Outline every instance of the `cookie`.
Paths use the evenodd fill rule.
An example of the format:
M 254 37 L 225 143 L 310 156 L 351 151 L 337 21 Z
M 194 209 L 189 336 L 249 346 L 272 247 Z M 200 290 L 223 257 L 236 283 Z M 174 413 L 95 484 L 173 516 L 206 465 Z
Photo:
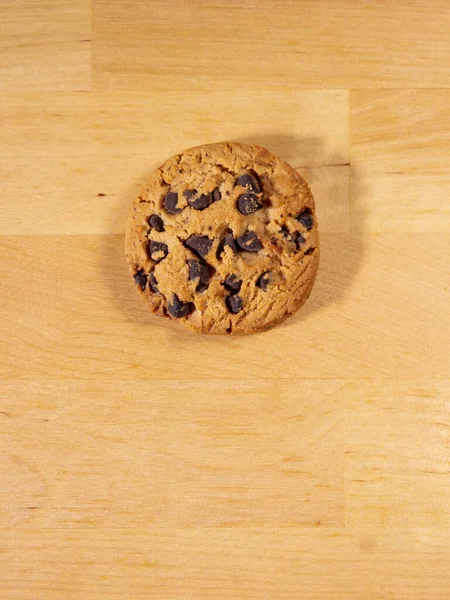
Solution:
M 317 270 L 319 257 L 319 242 L 313 198 L 309 186 L 294 169 L 262 147 L 237 143 L 218 143 L 188 149 L 166 161 L 150 178 L 133 204 L 126 232 L 126 253 L 136 287 L 155 314 L 182 322 L 187 328 L 201 333 L 222 334 L 252 333 L 270 328 L 298 309 L 310 294 Z

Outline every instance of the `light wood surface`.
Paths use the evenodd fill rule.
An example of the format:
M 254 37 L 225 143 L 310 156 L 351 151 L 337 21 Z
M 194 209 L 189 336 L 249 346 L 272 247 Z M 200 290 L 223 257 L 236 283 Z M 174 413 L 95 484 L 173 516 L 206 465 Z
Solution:
M 247 0 L 243 2 L 174 0 L 47 0 L 43 2 L 0 0 L 0 389 L 0 600 L 226 600 L 447 600 L 450 596 L 450 252 L 450 3 L 446 0 L 361 1 Z M 271 332 L 234 339 L 199 337 L 149 315 L 132 286 L 123 255 L 123 229 L 129 204 L 150 171 L 172 154 L 188 146 L 227 139 L 260 143 L 287 160 L 310 181 L 317 202 L 323 256 L 316 286 L 304 310 Z

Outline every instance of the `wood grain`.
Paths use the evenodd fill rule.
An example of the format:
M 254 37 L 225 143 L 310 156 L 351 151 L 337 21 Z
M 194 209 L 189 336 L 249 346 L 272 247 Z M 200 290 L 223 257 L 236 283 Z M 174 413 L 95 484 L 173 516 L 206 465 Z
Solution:
M 4 334 L 0 340 L 2 377 L 9 379 L 57 378 L 68 379 L 79 376 L 96 380 L 115 378 L 125 379 L 270 378 L 305 378 L 418 377 L 439 378 L 448 375 L 448 357 L 450 353 L 448 286 L 448 240 L 447 236 L 388 234 L 362 238 L 346 234 L 323 234 L 321 270 L 313 293 L 303 310 L 280 326 L 263 334 L 232 338 L 194 335 L 180 331 L 180 327 L 150 314 L 138 296 L 125 262 L 122 236 L 3 236 L 1 253 L 5 258 L 0 273 L 0 290 Z M 27 292 L 23 293 L 24 278 Z
M 78 528 L 83 527 L 196 527 L 344 525 L 344 492 L 343 405 L 339 382 L 305 381 L 300 392 L 297 382 L 213 380 L 193 381 L 150 381 L 81 383 L 74 381 L 39 384 L 3 382 L 2 422 L 7 426 L 4 441 L 7 451 L 2 460 L 0 502 L 0 527 Z
M 93 6 L 93 52 L 94 84 L 98 89 L 124 87 L 147 91 L 154 88 L 170 90 L 227 89 L 232 97 L 238 89 L 275 89 L 280 90 L 304 88 L 369 88 L 450 87 L 450 6 L 447 0 L 407 0 L 368 2 L 364 0 L 262 0 L 258 1 L 200 0 L 193 4 L 187 0 L 141 0 L 131 3 L 126 0 L 95 0 Z
M 448 600 L 450 585 L 450 394 L 449 209 L 450 3 L 446 0 L 333 0 L 169 0 L 21 0 L 0 2 L 0 505 L 0 600 Z M 123 230 L 129 204 L 152 169 L 184 147 L 223 140 L 254 141 L 288 161 L 309 180 L 316 200 L 322 248 L 319 275 L 310 299 L 297 315 L 268 333 L 231 339 L 194 335 L 149 314 L 135 290 L 124 259 Z
M 450 160 L 449 156 L 450 140 L 450 90 L 408 90 L 404 91 L 352 91 L 351 96 L 351 167 L 352 171 L 351 192 L 352 198 L 351 225 L 353 231 L 415 231 L 419 232 L 436 231 L 450 231 Z
M 0 92 L 8 91 L 51 90 L 89 90 L 91 85 L 91 0 L 3 0 L 0 4 Z
M 364 394 L 357 394 L 347 413 L 346 426 L 346 451 L 347 465 L 346 496 L 346 517 L 348 526 L 363 526 L 380 528 L 429 526 L 446 527 L 450 526 L 450 507 L 448 500 L 450 489 L 449 447 L 450 437 L 450 385 L 448 381 L 424 384 L 419 382 L 389 384 L 388 388 L 383 386 L 367 385 Z
M 34 600 L 36 596 L 50 600 L 79 600 L 107 600 L 114 598 L 173 600 L 188 598 L 204 600 L 229 599 L 259 600 L 264 599 L 289 600 L 293 597 L 311 600 L 447 600 L 450 583 L 450 570 L 449 566 L 450 538 L 448 529 L 428 528 L 389 531 L 346 528 L 321 528 L 310 529 L 286 528 L 246 529 L 202 528 L 154 530 L 149 529 L 50 531 L 34 530 L 5 532 L 2 543 L 3 556 L 14 569 L 1 576 L 0 585 L 5 600 Z
M 100 94 L 66 93 L 5 95 L 1 101 L 5 135 L 2 147 L 2 187 L 5 200 L 1 205 L 0 232 L 8 234 L 103 233 L 122 233 L 130 203 L 150 172 L 166 158 L 189 146 L 225 140 L 248 141 L 266 146 L 300 169 L 306 168 L 318 201 L 322 230 L 349 231 L 349 200 L 348 177 L 349 169 L 348 92 L 332 91 L 303 91 L 286 93 L 282 98 L 274 92 L 262 96 L 256 91 L 231 98 L 228 93 L 153 93 L 150 99 L 131 93 Z M 334 165 L 332 181 L 328 165 Z

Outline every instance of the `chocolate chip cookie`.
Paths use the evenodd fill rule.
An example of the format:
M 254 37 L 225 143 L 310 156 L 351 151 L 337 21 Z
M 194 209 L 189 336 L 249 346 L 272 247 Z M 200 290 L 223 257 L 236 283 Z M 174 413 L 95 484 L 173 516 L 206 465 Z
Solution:
M 223 334 L 250 333 L 270 328 L 300 307 L 310 294 L 318 267 L 319 245 L 314 203 L 309 186 L 294 169 L 262 147 L 237 143 L 219 143 L 190 148 L 166 161 L 150 178 L 133 204 L 126 234 L 126 254 L 136 286 L 152 311 L 158 315 L 178 320 L 188 328 L 202 333 Z

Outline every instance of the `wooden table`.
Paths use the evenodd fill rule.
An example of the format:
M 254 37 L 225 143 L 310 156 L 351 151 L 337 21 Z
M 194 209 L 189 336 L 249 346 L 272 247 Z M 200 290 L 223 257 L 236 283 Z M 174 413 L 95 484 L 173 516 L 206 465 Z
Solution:
M 0 0 L 1 205 L 0 594 L 1 600 L 449 600 L 450 594 L 449 208 L 450 204 L 450 1 L 442 0 L 92 0 Z M 193 145 L 224 140 L 253 141 L 284 157 L 311 182 L 320 218 L 322 261 L 314 292 L 301 313 L 268 333 L 235 339 L 195 336 L 148 314 L 129 278 L 123 251 L 124 221 L 129 205 L 148 173 L 173 153 Z

